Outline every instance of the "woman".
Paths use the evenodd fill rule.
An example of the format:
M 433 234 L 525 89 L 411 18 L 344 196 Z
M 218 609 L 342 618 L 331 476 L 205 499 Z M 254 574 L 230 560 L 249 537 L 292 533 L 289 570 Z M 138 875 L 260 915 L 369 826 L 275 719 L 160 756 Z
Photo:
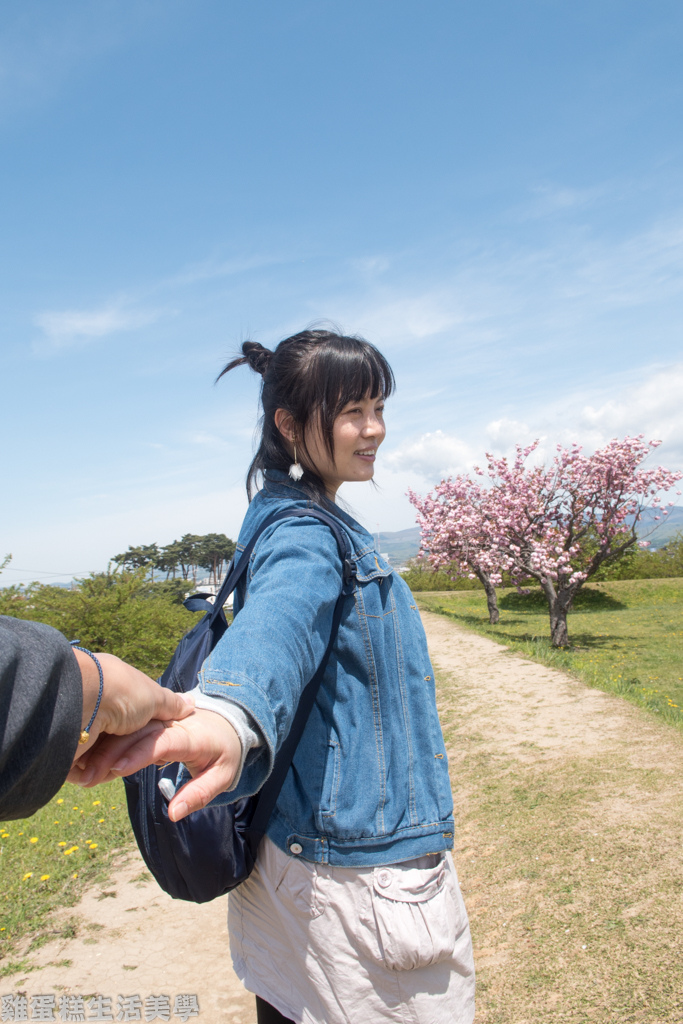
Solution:
M 375 550 L 372 536 L 334 502 L 342 482 L 372 480 L 377 449 L 386 436 L 382 410 L 395 382 L 384 356 L 364 340 L 311 329 L 281 342 L 273 353 L 251 341 L 220 376 L 245 363 L 262 376 L 262 438 L 248 474 L 249 508 L 237 542 L 240 551 L 264 519 L 281 509 L 320 506 L 336 515 L 349 535 L 356 569 L 355 592 L 347 603 L 320 690 L 272 816 L 251 877 L 229 896 L 230 943 L 235 969 L 247 988 L 256 994 L 259 1024 L 291 1021 L 320 1024 L 386 1021 L 462 1024 L 472 1021 L 474 976 L 469 928 L 450 853 L 453 842 L 452 802 L 445 751 L 436 709 L 433 675 L 419 614 L 408 587 Z M 329 640 L 333 610 L 342 585 L 342 563 L 332 531 L 316 518 L 288 518 L 265 529 L 254 548 L 245 582 L 235 593 L 234 622 L 202 668 L 195 715 L 165 731 L 168 742 L 160 756 L 183 760 L 196 778 L 179 791 L 168 807 L 175 821 L 205 803 L 220 789 L 230 789 L 230 800 L 258 791 L 271 769 L 275 753 L 289 730 L 301 691 L 314 674 Z M 189 737 L 187 749 L 172 743 L 174 734 Z M 118 774 L 134 770 L 135 764 L 118 762 Z M 258 475 L 263 487 L 253 494 Z

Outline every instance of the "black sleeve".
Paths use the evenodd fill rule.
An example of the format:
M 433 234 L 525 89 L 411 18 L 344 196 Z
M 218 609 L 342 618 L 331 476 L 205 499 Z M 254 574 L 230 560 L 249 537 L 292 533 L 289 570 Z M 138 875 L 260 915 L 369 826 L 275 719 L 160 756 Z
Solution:
M 62 785 L 70 768 L 80 734 L 82 710 L 82 683 L 80 669 L 68 642 L 60 632 L 44 624 L 0 616 L 0 821 L 29 816 L 50 800 Z

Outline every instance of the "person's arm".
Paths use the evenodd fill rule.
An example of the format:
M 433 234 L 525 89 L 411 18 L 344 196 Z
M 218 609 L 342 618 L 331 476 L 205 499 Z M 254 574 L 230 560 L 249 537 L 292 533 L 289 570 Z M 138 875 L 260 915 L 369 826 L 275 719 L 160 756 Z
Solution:
M 205 663 L 200 674 L 201 690 L 213 697 L 235 703 L 247 712 L 265 742 L 249 753 L 238 785 L 233 785 L 241 761 L 241 747 L 234 729 L 217 713 L 198 709 L 191 717 L 155 734 L 119 740 L 107 739 L 107 746 L 94 751 L 90 765 L 97 768 L 90 784 L 135 771 L 150 763 L 183 762 L 193 777 L 178 792 L 169 805 L 169 816 L 176 821 L 229 790 L 232 801 L 257 792 L 271 772 L 274 756 L 289 731 L 301 692 L 314 674 L 322 658 L 330 636 L 334 608 L 341 589 L 341 561 L 334 536 L 327 527 L 314 520 L 291 519 L 277 526 L 278 536 L 265 534 L 255 549 L 246 603 Z
M 334 534 L 326 525 L 315 519 L 291 518 L 270 528 L 259 541 L 253 554 L 245 602 L 230 627 L 202 666 L 199 679 L 201 691 L 211 697 L 230 701 L 241 707 L 251 716 L 263 738 L 263 746 L 252 751 L 245 765 L 242 782 L 235 792 L 235 799 L 258 791 L 272 769 L 274 757 L 288 733 L 303 689 L 313 676 L 324 654 L 330 636 L 334 610 L 342 586 L 342 564 Z
M 179 719 L 192 713 L 192 708 L 180 696 L 162 688 L 142 673 L 111 655 L 99 655 L 105 680 L 101 704 L 91 730 L 89 743 L 79 746 L 80 731 L 89 721 L 99 693 L 99 675 L 96 665 L 88 655 L 74 651 L 61 633 L 44 624 L 0 616 L 0 820 L 29 816 L 51 799 L 65 780 L 74 760 L 93 745 L 103 731 L 120 734 L 135 732 L 154 719 Z
M 0 820 L 29 816 L 49 800 L 61 786 L 71 765 L 81 729 L 83 698 L 81 675 L 77 662 L 66 639 L 57 631 L 46 625 L 0 616 L 0 734 L 2 738 L 0 749 Z

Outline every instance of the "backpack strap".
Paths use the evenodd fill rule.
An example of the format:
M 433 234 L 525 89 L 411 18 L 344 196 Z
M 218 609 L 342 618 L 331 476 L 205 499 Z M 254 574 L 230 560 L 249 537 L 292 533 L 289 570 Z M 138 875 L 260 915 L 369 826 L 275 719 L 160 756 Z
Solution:
M 201 610 L 205 605 L 210 614 L 212 623 L 223 611 L 223 605 L 245 572 L 255 545 L 262 533 L 270 526 L 288 518 L 316 518 L 330 527 L 336 539 L 342 562 L 342 588 L 335 605 L 328 644 L 315 674 L 302 691 L 290 730 L 276 755 L 272 772 L 255 798 L 257 802 L 249 831 L 256 844 L 264 834 L 315 701 L 337 636 L 346 596 L 353 593 L 356 573 L 356 567 L 347 533 L 333 515 L 318 508 L 297 508 L 283 510 L 268 517 L 252 537 L 239 558 L 231 567 L 213 605 L 195 596 L 190 597 L 184 604 L 190 610 Z
M 261 525 L 248 542 L 239 558 L 232 560 L 224 581 L 213 603 L 198 593 L 191 595 L 182 603 L 190 611 L 206 611 L 210 613 L 212 623 L 220 615 L 227 599 L 234 590 L 246 571 L 253 550 L 262 533 L 270 526 L 284 519 L 297 517 L 316 518 L 328 525 L 335 536 L 342 560 L 344 593 L 352 592 L 356 568 L 351 556 L 351 550 L 347 533 L 333 515 L 318 508 L 302 509 L 298 508 L 283 510 L 268 517 Z

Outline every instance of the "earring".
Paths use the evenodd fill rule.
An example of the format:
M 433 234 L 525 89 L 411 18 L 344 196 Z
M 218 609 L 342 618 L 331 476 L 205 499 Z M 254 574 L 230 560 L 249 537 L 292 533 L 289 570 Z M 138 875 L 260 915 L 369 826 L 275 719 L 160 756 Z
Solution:
M 289 475 L 294 481 L 298 481 L 302 478 L 304 471 L 297 458 L 296 446 L 294 442 L 293 446 L 294 450 L 294 461 L 290 466 L 288 471 Z

